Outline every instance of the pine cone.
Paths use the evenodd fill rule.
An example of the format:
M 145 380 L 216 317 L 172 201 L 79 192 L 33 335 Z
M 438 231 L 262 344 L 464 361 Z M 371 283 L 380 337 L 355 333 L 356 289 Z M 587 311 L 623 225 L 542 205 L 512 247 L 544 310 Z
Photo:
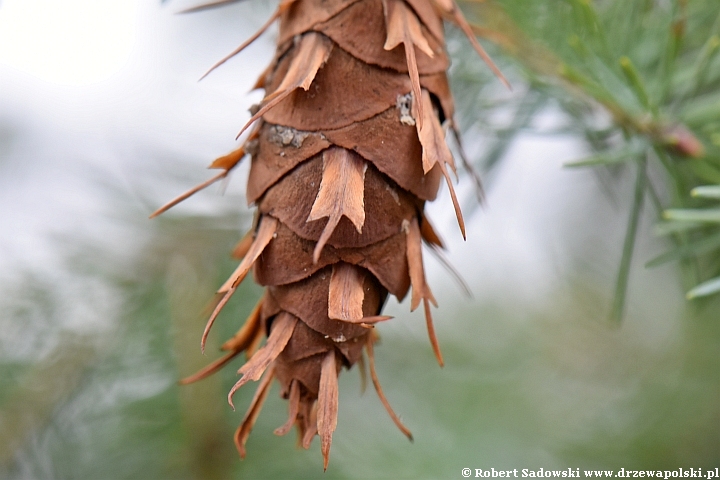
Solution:
M 289 401 L 289 419 L 275 432 L 283 436 L 296 424 L 304 448 L 319 434 L 326 469 L 338 410 L 338 376 L 341 370 L 363 361 L 363 349 L 368 353 L 370 375 L 379 396 L 395 424 L 409 439 L 413 438 L 390 407 L 380 387 L 374 367 L 373 344 L 378 338 L 373 325 L 391 318 L 380 314 L 389 293 L 402 300 L 412 286 L 411 311 L 423 303 L 430 341 L 440 366 L 443 362 L 433 328 L 430 304 L 437 305 L 424 276 L 421 244 L 442 249 L 442 244 L 423 212 L 425 202 L 435 198 L 443 178 L 447 183 L 463 237 L 464 223 L 450 177 L 457 167 L 445 142 L 445 128 L 452 126 L 453 104 L 445 74 L 450 62 L 444 49 L 443 15 L 459 25 L 494 70 L 453 0 L 282 0 L 275 14 L 257 34 L 216 66 L 242 50 L 276 19 L 280 26 L 275 58 L 256 84 L 268 93 L 243 129 L 253 128 L 242 148 L 212 163 L 221 173 L 160 209 L 154 216 L 226 175 L 248 152 L 252 157 L 247 191 L 248 203 L 257 205 L 255 227 L 234 249 L 242 263 L 218 291 L 219 300 L 202 337 L 202 347 L 214 320 L 251 268 L 256 281 L 267 289 L 239 332 L 221 347 L 229 353 L 182 383 L 189 383 L 210 375 L 244 350 L 249 357 L 228 397 L 231 406 L 233 393 L 248 381 L 261 381 L 234 439 L 241 457 L 245 457 L 245 444 L 274 378 L 280 382 L 282 396 Z M 268 339 L 262 348 L 256 349 L 266 334 Z

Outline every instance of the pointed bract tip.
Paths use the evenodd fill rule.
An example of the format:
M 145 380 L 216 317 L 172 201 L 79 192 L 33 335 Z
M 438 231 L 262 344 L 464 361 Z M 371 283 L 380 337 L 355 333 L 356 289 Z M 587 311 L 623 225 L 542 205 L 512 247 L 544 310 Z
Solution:
M 321 436 L 321 450 L 323 457 L 323 465 L 324 473 L 327 469 L 329 464 L 330 447 L 331 449 L 332 437 L 330 433 L 330 438 L 326 438 L 325 436 Z

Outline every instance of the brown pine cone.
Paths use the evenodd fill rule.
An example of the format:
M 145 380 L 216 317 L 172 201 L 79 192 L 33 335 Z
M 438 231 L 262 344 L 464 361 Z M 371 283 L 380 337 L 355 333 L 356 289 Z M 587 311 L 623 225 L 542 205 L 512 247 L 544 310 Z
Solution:
M 282 396 L 289 401 L 289 420 L 275 432 L 283 435 L 296 424 L 303 447 L 307 448 L 318 433 L 326 469 L 338 411 L 338 374 L 362 360 L 366 350 L 373 384 L 392 419 L 405 436 L 412 437 L 390 407 L 380 387 L 374 367 L 373 344 L 378 338 L 373 325 L 390 318 L 380 314 L 389 293 L 402 300 L 412 287 L 411 311 L 423 303 L 431 345 L 441 366 L 443 361 L 433 329 L 430 304 L 437 305 L 424 276 L 421 246 L 423 241 L 432 248 L 443 247 L 423 212 L 424 202 L 434 200 L 443 177 L 449 188 L 460 228 L 465 236 L 463 220 L 450 177 L 456 166 L 445 140 L 445 128 L 452 126 L 453 104 L 445 74 L 450 62 L 444 48 L 443 17 L 451 19 L 470 35 L 470 29 L 453 0 L 282 0 L 274 16 L 256 35 L 216 66 L 240 51 L 276 19 L 280 26 L 276 56 L 257 83 L 267 94 L 244 129 L 253 128 L 242 148 L 215 161 L 210 167 L 222 169 L 221 173 L 160 209 L 156 215 L 227 174 L 248 152 L 252 158 L 247 191 L 248 203 L 258 206 L 254 230 L 236 246 L 235 254 L 244 258 L 231 278 L 217 291 L 219 300 L 203 334 L 202 345 L 215 318 L 252 267 L 256 281 L 267 289 L 239 332 L 221 348 L 229 353 L 182 383 L 188 383 L 208 376 L 245 350 L 249 360 L 238 370 L 242 376 L 227 397 L 232 406 L 232 393 L 251 380 L 261 382 L 234 439 L 241 457 L 245 457 L 245 444 L 274 378 L 280 382 Z M 469 36 L 475 47 L 488 60 L 475 38 Z M 268 341 L 257 349 L 264 336 Z

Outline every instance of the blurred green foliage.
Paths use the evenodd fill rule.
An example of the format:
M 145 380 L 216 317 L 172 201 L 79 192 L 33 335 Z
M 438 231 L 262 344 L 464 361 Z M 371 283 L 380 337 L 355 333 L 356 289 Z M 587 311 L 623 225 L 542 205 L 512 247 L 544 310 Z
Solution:
M 720 3 L 713 0 L 613 0 L 489 1 L 469 0 L 462 3 L 476 22 L 476 32 L 497 44 L 516 75 L 520 94 L 515 96 L 515 106 L 494 104 L 491 108 L 515 108 L 512 123 L 497 136 L 497 145 L 487 151 L 481 163 L 492 167 L 510 139 L 532 122 L 532 117 L 552 105 L 560 106 L 567 122 L 562 131 L 585 139 L 593 155 L 571 163 L 567 167 L 603 167 L 636 176 L 636 189 L 626 202 L 630 210 L 611 316 L 617 321 L 623 317 L 628 278 L 642 209 L 649 199 L 658 217 L 672 222 L 672 230 L 660 226 L 674 242 L 673 250 L 647 263 L 654 267 L 672 259 L 682 262 L 686 290 L 702 282 L 688 293 L 688 299 L 720 292 L 720 243 L 716 205 L 702 194 L 691 196 L 691 191 L 702 184 L 720 184 Z M 463 81 L 472 86 L 472 79 L 464 75 Z M 467 86 L 462 93 L 472 96 Z

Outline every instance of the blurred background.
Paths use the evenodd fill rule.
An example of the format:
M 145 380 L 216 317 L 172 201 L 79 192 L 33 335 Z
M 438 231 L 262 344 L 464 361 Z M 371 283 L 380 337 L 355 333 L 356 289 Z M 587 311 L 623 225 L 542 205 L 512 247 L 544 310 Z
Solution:
M 484 176 L 487 201 L 478 206 L 471 177 L 461 172 L 458 188 L 468 223 L 468 241 L 463 243 L 445 190 L 428 211 L 448 246 L 448 257 L 473 292 L 469 298 L 437 260 L 426 254 L 430 283 L 441 306 L 433 314 L 447 365 L 441 370 L 434 361 L 421 312 L 409 313 L 409 302 L 390 302 L 386 311 L 397 318 L 378 327 L 383 342 L 376 350 L 378 373 L 388 398 L 416 438 L 411 444 L 394 428 L 372 389 L 362 394 L 357 370 L 341 374 L 339 421 L 326 478 L 460 478 L 461 468 L 629 469 L 714 468 L 720 463 L 720 338 L 718 199 L 720 195 L 720 3 L 715 0 L 476 0 L 460 4 L 514 88 L 508 91 L 487 69 L 455 27 L 448 27 L 452 79 L 466 154 Z M 171 198 L 210 177 L 207 164 L 238 146 L 233 138 L 263 94 L 248 91 L 273 54 L 274 29 L 202 82 L 196 81 L 207 68 L 250 36 L 273 11 L 274 2 L 252 0 L 192 15 L 174 14 L 196 3 L 183 0 L 1 0 L 0 13 L 0 477 L 118 479 L 320 478 L 319 441 L 307 452 L 271 432 L 286 420 L 286 406 L 274 387 L 249 440 L 247 459 L 240 463 L 231 438 L 255 389 L 240 389 L 234 413 L 225 400 L 241 362 L 197 384 L 179 388 L 176 382 L 214 359 L 220 343 L 236 331 L 262 290 L 245 282 L 211 332 L 207 357 L 199 349 L 207 302 L 237 264 L 228 254 L 252 221 L 244 198 L 245 164 L 224 184 L 211 187 L 151 222 L 147 215 Z

